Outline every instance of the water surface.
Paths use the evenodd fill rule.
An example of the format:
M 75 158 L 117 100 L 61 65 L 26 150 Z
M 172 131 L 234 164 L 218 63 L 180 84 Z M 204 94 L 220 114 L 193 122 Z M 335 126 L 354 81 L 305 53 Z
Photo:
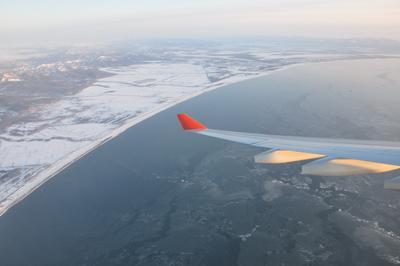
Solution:
M 374 59 L 323 63 L 298 66 L 263 77 L 230 85 L 189 100 L 140 123 L 84 157 L 53 178 L 0 218 L 0 265 L 168 265 L 276 265 L 281 263 L 299 265 L 303 263 L 365 265 L 386 265 L 400 254 L 400 240 L 384 235 L 387 230 L 399 235 L 400 229 L 398 193 L 382 190 L 383 180 L 396 174 L 350 178 L 330 178 L 299 176 L 299 164 L 276 166 L 254 165 L 252 156 L 264 150 L 182 132 L 175 117 L 177 113 L 186 112 L 202 121 L 210 128 L 284 135 L 393 140 L 400 140 L 400 108 L 398 104 L 400 84 L 400 60 L 378 60 Z M 374 225 L 375 221 L 379 226 L 379 231 Z

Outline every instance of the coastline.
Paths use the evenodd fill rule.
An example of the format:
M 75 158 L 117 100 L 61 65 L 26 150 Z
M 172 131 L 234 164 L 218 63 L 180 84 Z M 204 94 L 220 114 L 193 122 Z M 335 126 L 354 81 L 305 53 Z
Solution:
M 129 262 L 141 264 L 179 261 L 183 263 L 202 260 L 205 254 L 196 252 L 212 241 L 211 260 L 220 261 L 231 255 L 214 258 L 213 250 L 223 250 L 228 245 L 245 245 L 238 257 L 252 260 L 260 243 L 268 246 L 272 237 L 290 244 L 291 238 L 281 240 L 279 218 L 271 220 L 271 211 L 277 217 L 290 217 L 305 224 L 286 223 L 284 229 L 290 232 L 294 226 L 306 234 L 313 228 L 312 238 L 326 240 L 324 254 L 343 244 L 342 248 L 329 258 L 333 261 L 349 248 L 356 247 L 360 243 L 373 247 L 364 252 L 377 261 L 389 264 L 399 259 L 397 251 L 400 246 L 400 231 L 392 226 L 400 206 L 397 192 L 383 189 L 383 182 L 400 174 L 396 172 L 343 178 L 316 177 L 320 183 L 314 184 L 305 176 L 299 175 L 299 165 L 294 164 L 281 166 L 255 165 L 252 158 L 260 148 L 193 136 L 182 131 L 175 114 L 185 112 L 207 122 L 211 128 L 266 134 L 335 139 L 383 141 L 400 141 L 400 111 L 398 103 L 400 82 L 400 59 L 341 60 L 301 65 L 285 68 L 288 64 L 245 71 L 232 64 L 229 72 L 204 72 L 209 78 L 207 82 L 199 68 L 172 62 L 156 68 L 157 63 L 110 68 L 116 75 L 110 78 L 97 80 L 92 86 L 51 105 L 38 105 L 39 114 L 34 119 L 22 121 L 38 124 L 15 124 L 25 136 L 19 137 L 14 130 L 3 135 L 10 138 L 1 141 L 0 148 L 16 143 L 0 151 L 3 164 L 3 187 L 2 200 L 16 199 L 29 191 L 31 181 L 44 171 L 42 177 L 48 180 L 13 206 L 0 217 L 2 265 L 28 265 L 85 264 Z M 318 214 L 332 208 L 338 211 L 325 218 L 348 236 L 340 243 L 327 231 Z M 129 122 L 179 100 L 184 101 L 164 110 L 118 135 L 117 129 Z M 298 247 L 318 252 L 317 259 L 325 260 L 327 256 L 319 256 L 320 246 L 300 237 Z M 49 168 L 62 160 L 71 162 L 52 176 Z M 68 155 L 90 145 L 98 145 L 85 154 Z M 114 132 L 117 136 L 103 145 L 99 141 Z M 212 228 L 228 232 L 233 238 L 224 238 Z M 47 122 L 50 117 L 61 118 L 57 123 Z M 11 193 L 27 185 L 18 196 Z M 362 202 L 359 208 L 343 208 Z M 218 85 L 218 89 L 201 93 Z M 72 108 L 73 112 L 61 113 Z M 377 225 L 374 213 L 379 217 Z
M 0 216 L 1 216 L 14 206 L 20 202 L 53 177 L 84 156 L 107 142 L 113 139 L 130 128 L 143 121 L 171 107 L 207 92 L 235 83 L 264 76 L 266 76 L 278 71 L 285 70 L 292 67 L 306 64 L 304 63 L 297 63 L 295 64 L 287 65 L 277 69 L 268 70 L 257 74 L 244 76 L 235 76 L 225 79 L 223 84 L 217 84 L 205 87 L 204 89 L 190 94 L 179 97 L 169 102 L 164 103 L 149 111 L 126 120 L 124 124 L 113 130 L 104 136 L 86 146 L 74 151 L 45 169 L 37 172 L 36 174 L 31 176 L 31 180 L 29 181 L 23 186 L 10 195 L 6 200 L 1 203 Z

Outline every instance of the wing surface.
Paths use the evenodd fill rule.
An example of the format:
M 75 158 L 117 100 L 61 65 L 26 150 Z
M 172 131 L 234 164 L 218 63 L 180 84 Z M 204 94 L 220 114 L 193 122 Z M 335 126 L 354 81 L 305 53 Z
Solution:
M 372 173 L 380 173 L 400 169 L 400 143 L 394 142 L 358 140 L 338 139 L 316 138 L 272 135 L 256 134 L 221 130 L 209 129 L 204 125 L 186 114 L 179 114 L 178 118 L 184 130 L 187 131 L 216 138 L 270 149 L 269 151 L 255 156 L 256 162 L 265 163 L 284 163 L 314 159 L 318 160 L 310 162 L 303 166 L 302 172 L 306 174 L 326 175 L 335 176 Z M 400 190 L 400 180 L 398 185 Z

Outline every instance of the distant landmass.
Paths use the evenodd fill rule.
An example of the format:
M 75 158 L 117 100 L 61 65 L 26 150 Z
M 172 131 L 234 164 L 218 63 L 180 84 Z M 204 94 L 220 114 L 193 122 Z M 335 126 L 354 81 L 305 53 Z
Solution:
M 167 108 L 205 92 L 234 82 L 259 76 L 297 64 L 349 59 L 381 58 L 396 57 L 395 51 L 399 44 L 386 41 L 329 40 L 309 39 L 255 39 L 247 42 L 224 42 L 156 41 L 150 45 L 146 43 L 132 44 L 117 44 L 110 48 L 61 48 L 14 51 L 17 56 L 14 60 L 3 60 L 0 66 L 0 156 L 0 215 L 69 164 L 139 122 Z

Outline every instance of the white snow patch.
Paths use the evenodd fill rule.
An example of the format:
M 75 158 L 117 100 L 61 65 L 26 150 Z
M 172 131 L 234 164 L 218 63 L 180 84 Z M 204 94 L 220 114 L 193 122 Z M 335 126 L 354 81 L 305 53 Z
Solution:
M 194 63 L 170 63 L 150 62 L 146 64 L 103 69 L 116 75 L 101 79 L 74 95 L 66 97 L 57 102 L 43 106 L 38 107 L 30 111 L 37 117 L 36 121 L 15 124 L 9 127 L 6 132 L 0 135 L 0 171 L 9 173 L 14 172 L 13 176 L 0 184 L 0 215 L 26 196 L 50 178 L 73 162 L 103 143 L 115 137 L 130 127 L 172 106 L 210 90 L 232 83 L 253 77 L 264 75 L 268 72 L 235 73 L 236 68 L 228 78 L 219 77 L 218 82 L 209 81 L 207 73 L 201 65 Z M 40 68 L 51 68 L 51 65 L 44 65 Z

